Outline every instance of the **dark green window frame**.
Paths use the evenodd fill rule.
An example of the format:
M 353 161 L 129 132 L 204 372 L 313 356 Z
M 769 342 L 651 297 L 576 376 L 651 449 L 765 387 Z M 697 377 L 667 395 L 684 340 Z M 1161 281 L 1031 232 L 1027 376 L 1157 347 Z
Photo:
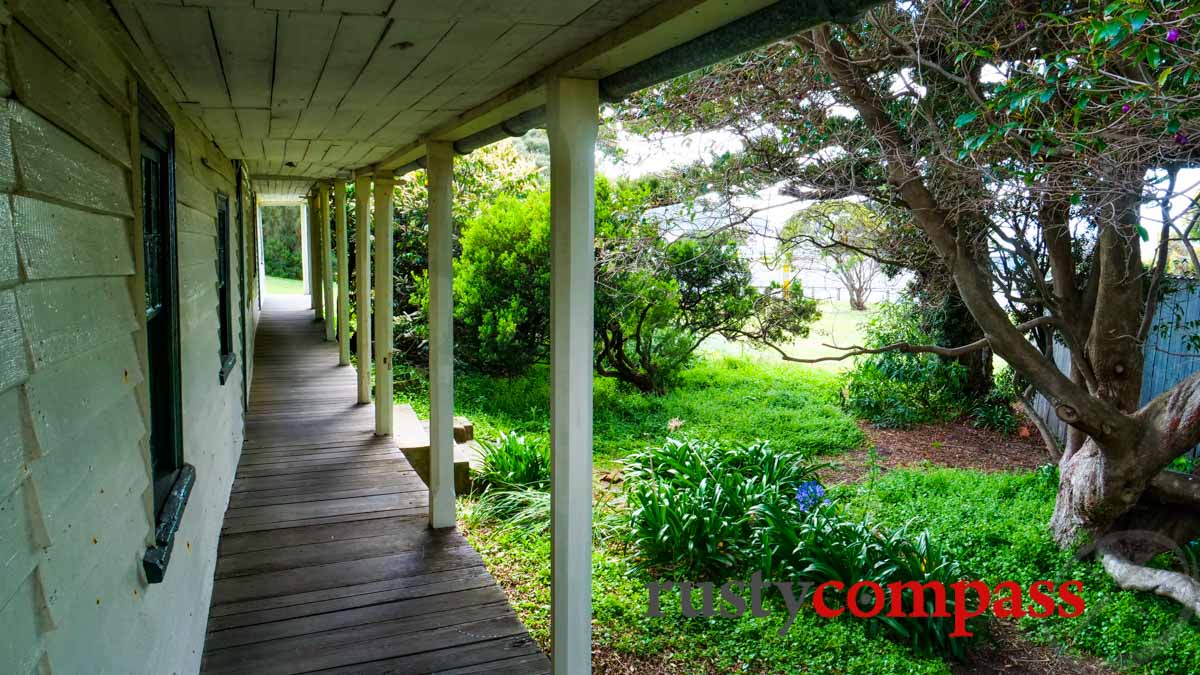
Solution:
M 216 198 L 217 224 L 217 273 L 219 350 L 220 359 L 219 382 L 225 384 L 237 361 L 233 337 L 232 286 L 230 276 L 230 213 L 228 196 L 223 193 L 217 193 Z
M 144 94 L 139 99 L 139 110 L 142 228 L 146 310 L 147 368 L 146 378 L 150 402 L 149 443 L 155 517 L 155 543 L 143 554 L 143 568 L 150 584 L 163 581 L 178 527 L 195 479 L 195 468 L 184 462 L 182 433 L 179 296 L 175 210 L 174 157 L 174 133 L 169 118 L 157 103 Z

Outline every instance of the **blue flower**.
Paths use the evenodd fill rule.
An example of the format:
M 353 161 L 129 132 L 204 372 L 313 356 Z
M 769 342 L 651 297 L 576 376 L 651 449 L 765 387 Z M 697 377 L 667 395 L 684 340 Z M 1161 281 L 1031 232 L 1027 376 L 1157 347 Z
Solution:
M 807 512 L 811 510 L 819 504 L 827 504 L 831 501 L 825 497 L 826 493 L 824 487 L 817 481 L 807 481 L 799 485 L 796 492 L 796 499 L 802 511 Z

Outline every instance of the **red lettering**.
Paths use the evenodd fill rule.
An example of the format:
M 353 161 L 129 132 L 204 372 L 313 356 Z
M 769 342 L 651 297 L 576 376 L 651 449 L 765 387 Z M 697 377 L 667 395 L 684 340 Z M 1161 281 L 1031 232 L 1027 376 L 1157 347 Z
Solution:
M 851 614 L 856 617 L 861 618 L 871 618 L 876 616 L 882 611 L 885 601 L 883 588 L 877 583 L 873 581 L 861 581 L 850 587 L 848 594 L 847 603 Z M 863 588 L 870 588 L 873 593 L 873 603 L 869 612 L 862 610 L 858 603 L 858 598 L 860 593 Z
M 996 586 L 992 593 L 994 600 L 992 607 L 992 614 L 999 618 L 1023 618 L 1027 614 L 1023 605 L 1023 588 L 1013 581 L 1003 581 Z M 1003 590 L 1008 592 L 1007 597 L 998 597 Z
M 827 581 L 817 586 L 813 597 L 814 611 L 820 616 L 826 618 L 834 618 L 844 613 L 845 609 L 837 609 L 831 608 L 825 603 L 824 596 L 824 591 L 826 587 L 831 587 L 838 591 L 842 591 L 845 587 L 843 583 L 838 581 Z
M 954 591 L 955 606 L 954 611 L 954 620 L 955 630 L 948 635 L 952 637 L 970 637 L 974 634 L 966 630 L 966 621 L 971 618 L 978 617 L 988 609 L 990 600 L 990 588 L 981 581 L 959 581 L 950 585 Z M 974 610 L 969 609 L 966 604 L 967 589 L 973 589 L 978 594 L 979 602 Z
M 1047 618 L 1055 613 L 1056 605 L 1054 600 L 1048 593 L 1053 592 L 1055 587 L 1053 582 L 1046 580 L 1041 580 L 1033 583 L 1029 592 L 1031 602 L 1042 609 L 1030 609 L 1029 616 L 1036 618 Z
M 1063 583 L 1058 589 L 1060 598 L 1071 608 L 1070 612 L 1065 611 L 1061 606 L 1058 609 L 1059 616 L 1066 618 L 1074 618 L 1082 615 L 1085 608 L 1084 600 L 1076 592 L 1082 592 L 1083 586 L 1082 582 L 1077 580 L 1072 580 Z M 1074 589 L 1074 591 L 1068 589 Z
M 931 590 L 934 597 L 934 611 L 933 616 L 943 618 L 951 616 L 946 610 L 946 593 L 944 584 L 935 581 L 923 584 L 915 581 L 907 582 L 893 582 L 888 584 L 888 589 L 891 595 L 891 601 L 887 616 L 891 618 L 926 618 L 930 616 L 926 609 L 925 590 Z M 903 606 L 903 592 L 912 590 L 913 607 L 911 614 L 905 614 Z

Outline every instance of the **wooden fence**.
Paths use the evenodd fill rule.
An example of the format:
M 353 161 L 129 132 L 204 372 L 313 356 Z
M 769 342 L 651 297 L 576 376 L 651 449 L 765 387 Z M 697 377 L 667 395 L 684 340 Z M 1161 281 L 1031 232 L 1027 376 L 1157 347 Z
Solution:
M 1144 349 L 1144 366 L 1141 404 L 1145 404 L 1177 383 L 1200 369 L 1200 353 L 1190 346 L 1197 333 L 1195 322 L 1200 322 L 1200 284 L 1191 283 L 1164 298 L 1156 310 L 1153 327 Z M 1034 402 L 1035 408 L 1061 443 L 1066 441 L 1067 425 L 1054 413 L 1050 402 L 1039 393 Z M 1054 361 L 1062 372 L 1069 373 L 1071 360 L 1069 349 L 1057 342 L 1054 348 Z M 1197 454 L 1200 449 L 1193 449 L 1193 455 Z

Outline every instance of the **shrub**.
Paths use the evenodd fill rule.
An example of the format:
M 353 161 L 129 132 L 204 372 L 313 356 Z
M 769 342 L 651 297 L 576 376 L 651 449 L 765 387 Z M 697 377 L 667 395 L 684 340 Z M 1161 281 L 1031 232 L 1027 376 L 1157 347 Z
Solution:
M 460 236 L 462 252 L 455 264 L 454 289 L 454 313 L 459 326 L 456 336 L 461 346 L 456 353 L 477 370 L 500 374 L 522 373 L 549 353 L 549 193 L 541 192 L 524 199 L 501 195 L 479 217 L 465 223 Z
M 521 528 L 536 532 L 541 532 L 548 528 L 550 522 L 551 496 L 549 491 L 542 487 L 521 487 L 504 489 L 488 489 L 477 501 L 467 517 L 468 522 L 474 524 L 493 522 L 505 528 Z
M 890 351 L 859 358 L 846 378 L 847 405 L 858 416 L 882 427 L 905 427 L 917 424 L 943 422 L 958 418 L 965 412 L 963 391 L 967 373 L 962 365 L 931 354 L 915 354 Z M 866 347 L 877 348 L 900 342 L 915 344 L 933 344 L 937 340 L 921 326 L 918 308 L 912 302 L 882 303 L 864 328 Z
M 959 562 L 933 541 L 928 530 L 913 534 L 906 524 L 890 531 L 877 527 L 867 519 L 849 519 L 838 505 L 817 503 L 808 508 L 798 500 L 782 508 L 768 507 L 761 510 L 765 524 L 758 532 L 762 557 L 760 565 L 766 578 L 806 580 L 818 584 L 831 580 L 841 581 L 848 587 L 860 581 L 874 581 L 885 589 L 884 606 L 891 607 L 893 595 L 887 585 L 896 582 L 941 583 L 947 590 L 945 610 L 953 617 L 955 601 L 950 585 L 968 577 Z M 937 606 L 932 592 L 923 597 L 927 618 L 878 616 L 867 621 L 868 634 L 882 634 L 907 645 L 919 654 L 947 654 L 961 659 L 972 640 L 948 636 L 955 630 L 954 619 L 934 616 Z M 968 630 L 978 636 L 986 624 L 985 619 L 968 620 Z M 914 602 L 912 590 L 904 590 L 901 599 L 904 608 L 910 613 Z
M 514 433 L 501 433 L 496 441 L 481 440 L 481 467 L 476 471 L 475 481 L 487 490 L 508 490 L 529 488 L 539 490 L 549 489 L 550 479 L 549 452 L 545 444 Z
M 976 428 L 984 428 L 1010 435 L 1016 433 L 1020 423 L 1020 418 L 1014 410 L 1013 405 L 1017 398 L 1017 387 L 1014 371 L 1005 365 L 995 372 L 993 386 L 985 400 L 977 404 L 971 411 L 972 423 Z
M 263 206 L 262 211 L 263 243 L 264 262 L 267 275 L 281 278 L 298 279 L 302 278 L 302 258 L 300 232 L 300 211 L 298 207 L 280 206 Z
M 595 372 L 628 384 L 641 391 L 662 394 L 690 362 L 705 338 L 716 334 L 757 343 L 777 343 L 793 335 L 807 335 L 808 325 L 820 315 L 815 302 L 795 287 L 786 299 L 777 287 L 762 292 L 753 286 L 749 263 L 739 254 L 740 238 L 725 231 L 696 231 L 670 238 L 662 225 L 643 213 L 652 199 L 650 185 L 630 182 L 613 183 L 601 177 L 595 183 L 596 290 L 594 326 L 596 334 Z M 454 282 L 455 306 L 461 357 L 478 372 L 507 375 L 521 375 L 549 354 L 550 196 L 545 190 L 522 198 L 500 197 L 463 226 Z
M 911 522 L 913 526 L 926 528 L 979 579 L 992 585 L 1008 579 L 1024 586 L 1041 579 L 1077 579 L 1083 581 L 1084 616 L 1076 618 L 1025 619 L 1023 627 L 1041 641 L 1051 641 L 1103 657 L 1131 673 L 1163 673 L 1200 672 L 1200 626 L 1194 618 L 1181 620 L 1179 604 L 1154 595 L 1118 589 L 1099 564 L 1092 559 L 1078 560 L 1071 551 L 1061 551 L 1054 542 L 1046 525 L 1052 513 L 1058 484 L 1054 466 L 1023 473 L 986 473 L 962 469 L 896 470 L 883 475 L 876 484 L 877 497 L 888 507 L 878 511 L 878 519 L 887 526 Z M 833 490 L 852 513 L 866 507 L 852 485 Z
M 634 540 L 640 552 L 639 566 L 661 574 L 680 575 L 689 579 L 721 579 L 745 569 L 759 558 L 754 551 L 755 529 L 762 523 L 757 514 L 765 507 L 781 507 L 794 500 L 799 485 L 815 478 L 818 466 L 805 462 L 800 453 L 778 450 L 764 442 L 728 449 L 714 442 L 669 439 L 663 445 L 635 454 L 627 461 L 627 486 Z

